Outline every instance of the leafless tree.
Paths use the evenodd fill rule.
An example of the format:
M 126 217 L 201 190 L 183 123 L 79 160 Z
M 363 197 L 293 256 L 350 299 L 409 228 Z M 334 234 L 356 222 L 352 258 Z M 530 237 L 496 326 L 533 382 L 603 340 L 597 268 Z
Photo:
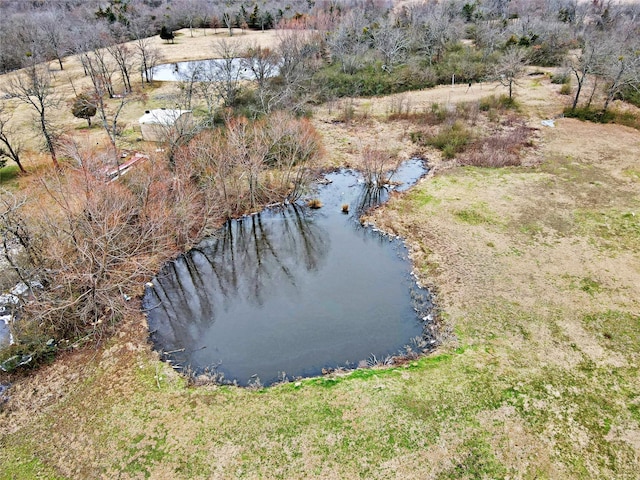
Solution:
M 609 55 L 609 45 L 601 35 L 596 31 L 591 31 L 585 39 L 584 46 L 579 54 L 568 59 L 568 67 L 575 77 L 577 86 L 572 105 L 572 110 L 576 109 L 585 83 L 588 77 L 592 76 L 595 84 L 598 76 L 602 73 L 602 69 L 605 58 Z
M 141 18 L 132 20 L 129 26 L 130 32 L 134 39 L 134 49 L 138 57 L 139 70 L 140 74 L 141 84 L 149 83 L 153 83 L 153 68 L 160 63 L 162 58 L 159 50 L 153 45 L 151 37 L 152 32 L 150 31 L 148 23 Z
M 461 20 L 454 9 L 452 4 L 445 2 L 439 3 L 429 2 L 416 9 L 413 18 L 413 42 L 416 48 L 427 56 L 430 62 L 439 62 L 444 54 L 446 46 L 451 42 L 456 40 L 461 37 L 463 25 Z
M 222 16 L 222 20 L 224 24 L 228 30 L 229 34 L 229 37 L 233 36 L 234 17 L 232 11 L 231 11 L 227 9 L 223 12 Z
M 270 82 L 279 72 L 280 56 L 274 51 L 268 48 L 263 48 L 255 44 L 244 53 L 242 64 L 243 68 L 251 73 L 256 83 L 256 95 L 259 102 L 261 112 L 268 113 L 272 110 L 272 101 L 278 98 L 271 87 Z
M 4 258 L 21 281 L 29 286 L 34 276 L 36 267 L 40 264 L 42 252 L 38 237 L 29 225 L 26 214 L 23 210 L 28 201 L 26 195 L 15 193 L 5 190 L 0 190 L 0 236 L 2 240 L 1 250 Z
M 510 100 L 512 97 L 513 86 L 517 84 L 518 79 L 523 75 L 526 61 L 526 56 L 524 50 L 513 47 L 506 51 L 498 62 L 494 69 L 494 77 L 504 86 L 508 88 L 509 96 Z
M 239 91 L 241 67 L 239 60 L 240 53 L 236 45 L 224 39 L 218 39 L 214 45 L 214 49 L 215 53 L 218 58 L 209 62 L 208 66 L 208 70 L 205 75 L 208 76 L 208 80 L 215 82 L 213 86 L 219 98 L 225 106 L 233 106 Z
M 26 172 L 21 162 L 20 156 L 23 146 L 18 137 L 8 124 L 10 116 L 3 101 L 0 101 L 0 167 L 4 165 L 2 160 L 9 159 L 15 162 L 19 168 L 21 172 L 26 173 Z
M 80 55 L 81 62 L 86 73 L 90 77 L 96 91 L 100 91 L 101 95 L 107 95 L 112 99 L 115 95 L 115 89 L 113 81 L 115 73 L 118 69 L 118 65 L 112 58 L 106 46 L 109 45 L 108 36 L 107 32 L 102 32 L 102 34 L 98 33 L 90 40 L 90 48 L 84 50 Z
M 199 17 L 200 11 L 199 0 L 177 0 L 172 3 L 172 9 L 177 12 L 180 23 L 187 26 L 190 32 L 190 36 L 193 37 L 193 30 Z
M 635 89 L 636 91 L 640 90 L 640 50 L 633 49 L 629 48 L 620 53 L 617 58 L 612 58 L 605 68 L 604 72 L 604 76 L 606 83 L 606 98 L 602 111 L 606 111 L 609 105 L 624 89 L 626 87 Z
M 132 92 L 131 79 L 131 74 L 133 70 L 135 62 L 135 54 L 133 49 L 126 44 L 125 32 L 113 32 L 113 39 L 107 47 L 107 50 L 115 61 L 119 69 L 125 92 Z
M 60 103 L 60 99 L 52 86 L 51 75 L 46 64 L 38 63 L 35 58 L 32 58 L 30 65 L 16 75 L 8 82 L 7 95 L 27 105 L 37 113 L 39 131 L 44 137 L 46 148 L 50 155 L 54 165 L 58 170 L 59 166 L 56 151 L 56 136 L 54 127 L 51 120 L 51 116 Z
M 316 60 L 319 49 L 317 37 L 304 30 L 293 29 L 278 31 L 278 44 L 277 51 L 281 59 L 277 89 L 272 90 L 275 94 L 270 101 L 272 109 L 285 107 L 294 112 L 301 112 L 308 97 L 312 93 L 307 90 L 308 80 L 317 68 Z
M 113 156 L 119 167 L 120 158 L 117 145 L 117 139 L 119 134 L 118 125 L 118 119 L 125 105 L 134 99 L 130 95 L 122 94 L 110 104 L 106 98 L 115 98 L 114 88 L 110 77 L 109 70 L 105 75 L 105 65 L 108 60 L 103 57 L 106 50 L 100 49 L 95 49 L 92 51 L 81 53 L 81 60 L 87 71 L 92 83 L 92 101 L 96 108 L 98 118 L 109 139 L 112 148 Z
M 205 68 L 201 62 L 195 62 L 179 70 L 177 75 L 179 80 L 176 84 L 179 92 L 179 106 L 184 109 L 192 109 L 192 101 L 197 89 L 197 84 L 204 79 Z
M 375 48 L 379 51 L 383 58 L 384 64 L 389 71 L 396 65 L 404 60 L 404 56 L 409 44 L 408 38 L 403 30 L 387 22 L 372 32 Z
M 42 36 L 43 46 L 58 62 L 61 70 L 63 70 L 63 64 L 62 59 L 68 53 L 70 45 L 70 40 L 69 36 L 70 26 L 62 11 L 57 7 L 36 16 L 35 21 L 38 29 Z
M 341 63 L 343 72 L 350 74 L 354 73 L 364 62 L 366 53 L 368 50 L 367 40 L 363 33 L 367 27 L 367 23 L 364 17 L 357 11 L 351 10 L 341 18 L 340 22 L 336 29 L 330 34 L 327 40 L 332 56 L 336 60 Z

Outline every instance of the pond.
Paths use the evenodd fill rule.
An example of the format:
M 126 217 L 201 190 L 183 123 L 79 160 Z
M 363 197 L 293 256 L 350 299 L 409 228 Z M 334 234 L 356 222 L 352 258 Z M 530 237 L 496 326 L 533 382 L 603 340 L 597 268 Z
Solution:
M 228 78 L 253 81 L 257 78 L 247 64 L 247 60 L 243 58 L 234 58 L 229 60 L 229 65 L 225 64 L 226 61 L 222 59 L 212 59 L 192 61 L 187 61 L 158 65 L 152 68 L 152 79 L 160 81 L 217 81 Z M 269 77 L 277 75 L 279 70 L 277 66 L 273 65 L 266 67 L 263 64 L 262 71 L 265 77 Z
M 429 292 L 419 286 L 412 276 L 406 249 L 402 241 L 360 224 L 359 216 L 363 209 L 387 200 L 387 188 L 367 189 L 360 175 L 353 171 L 343 170 L 326 175 L 328 183 L 318 188 L 317 196 L 324 206 L 316 210 L 297 205 L 268 209 L 261 213 L 228 222 L 216 235 L 201 242 L 197 247 L 166 264 L 147 288 L 144 299 L 152 342 L 175 367 L 196 375 L 206 373 L 223 383 L 268 385 L 286 379 L 319 375 L 323 370 L 341 367 L 351 368 L 379 362 L 389 357 L 428 349 L 435 341 L 429 337 L 431 304 Z M 394 176 L 400 191 L 415 182 L 425 171 L 421 159 L 405 163 Z M 342 210 L 343 204 L 351 205 L 347 215 Z

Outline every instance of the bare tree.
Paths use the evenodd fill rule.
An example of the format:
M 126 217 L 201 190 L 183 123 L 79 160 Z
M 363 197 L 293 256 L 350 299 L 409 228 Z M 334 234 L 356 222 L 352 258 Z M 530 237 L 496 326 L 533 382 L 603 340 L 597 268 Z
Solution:
M 113 82 L 114 75 L 118 69 L 118 65 L 112 59 L 109 54 L 109 50 L 104 46 L 108 44 L 106 37 L 102 36 L 98 36 L 93 38 L 90 49 L 85 51 L 80 54 L 80 59 L 84 69 L 91 79 L 95 89 L 100 91 L 102 95 L 106 94 L 112 99 L 115 95 L 115 90 Z
M 390 71 L 396 64 L 400 63 L 404 60 L 404 56 L 409 44 L 408 39 L 404 31 L 399 28 L 395 27 L 387 22 L 372 32 L 375 47 L 382 55 L 385 67 Z
M 4 160 L 7 159 L 14 161 L 17 165 L 22 173 L 26 173 L 20 159 L 20 155 L 22 148 L 22 144 L 18 138 L 11 129 L 8 124 L 10 117 L 6 109 L 5 103 L 0 103 L 0 167 L 4 166 Z
M 180 94 L 179 97 L 179 104 L 181 108 L 188 110 L 192 108 L 192 101 L 197 89 L 197 83 L 203 80 L 205 71 L 203 64 L 199 62 L 195 62 L 179 70 L 177 75 L 179 80 L 176 84 Z
M 60 101 L 51 84 L 51 75 L 46 64 L 40 64 L 32 57 L 31 64 L 11 79 L 8 84 L 7 94 L 30 107 L 36 112 L 38 119 L 38 125 L 40 132 L 44 137 L 46 148 L 50 155 L 55 168 L 60 168 L 57 159 L 55 141 L 55 131 L 50 118 Z
M 197 20 L 199 19 L 202 6 L 200 0 L 179 0 L 174 2 L 174 9 L 178 12 L 180 20 L 189 28 L 190 36 L 193 37 L 193 30 L 196 25 Z
M 214 88 L 218 96 L 225 106 L 233 106 L 239 91 L 241 67 L 240 62 L 236 59 L 241 55 L 235 45 L 223 39 L 218 39 L 214 45 L 214 49 L 215 53 L 219 58 L 215 60 L 211 60 L 208 65 L 208 70 L 205 75 L 207 75 L 209 81 L 215 82 Z
M 281 108 L 286 106 L 291 111 L 298 113 L 302 111 L 309 92 L 305 90 L 309 79 L 316 68 L 315 59 L 319 50 L 317 38 L 303 30 L 295 30 L 278 31 L 278 46 L 277 51 L 281 58 L 278 88 L 273 90 L 275 94 L 271 102 L 271 108 Z
M 20 280 L 27 285 L 31 284 L 35 271 L 41 260 L 41 250 L 38 237 L 28 223 L 23 207 L 28 203 L 26 195 L 17 194 L 4 190 L 0 190 L 0 238 L 2 238 L 2 255 Z
M 153 68 L 160 63 L 162 57 L 159 50 L 154 46 L 150 36 L 152 32 L 150 31 L 148 23 L 141 18 L 137 18 L 132 20 L 129 26 L 129 29 L 134 39 L 134 49 L 138 57 L 138 61 L 140 74 L 141 84 L 149 83 L 153 83 Z
M 612 44 L 598 31 L 592 29 L 585 33 L 584 45 L 581 51 L 578 55 L 570 57 L 567 62 L 570 70 L 575 77 L 577 86 L 572 105 L 572 110 L 576 109 L 585 83 L 589 77 L 592 77 L 594 82 L 594 92 L 597 85 L 598 77 L 602 75 L 606 57 L 612 54 Z
M 117 145 L 118 129 L 118 118 L 126 104 L 132 101 L 132 97 L 124 94 L 119 96 L 116 102 L 115 106 L 109 105 L 107 98 L 114 98 L 115 96 L 111 79 L 104 73 L 105 63 L 103 56 L 105 50 L 99 49 L 95 49 L 90 52 L 86 52 L 81 55 L 81 60 L 92 82 L 92 91 L 91 100 L 97 111 L 97 115 L 100 120 L 101 124 L 107 135 L 110 142 L 115 160 L 119 167 L 120 158 Z
M 494 77 L 504 86 L 508 88 L 509 95 L 509 99 L 512 99 L 513 86 L 517 84 L 517 80 L 521 77 L 524 72 L 525 66 L 525 60 L 526 56 L 524 51 L 518 48 L 512 47 L 505 52 L 495 67 L 494 72 Z
M 122 32 L 114 32 L 112 40 L 107 48 L 107 50 L 115 61 L 118 67 L 124 87 L 125 92 L 132 92 L 131 79 L 131 73 L 134 67 L 135 54 L 133 49 L 128 46 L 125 42 L 126 41 L 125 32 L 121 31 Z
M 256 83 L 256 95 L 260 104 L 260 108 L 263 113 L 267 113 L 271 111 L 272 107 L 272 101 L 277 98 L 271 87 L 270 82 L 279 72 L 280 56 L 274 51 L 268 48 L 263 48 L 255 44 L 246 51 L 242 63 L 243 68 L 251 72 L 252 76 Z
M 229 34 L 229 37 L 233 36 L 234 17 L 233 12 L 227 9 L 223 12 L 222 16 L 222 20 L 224 24 L 228 30 Z
M 368 50 L 367 39 L 363 33 L 367 27 L 367 23 L 363 16 L 358 12 L 354 10 L 350 10 L 344 16 L 335 30 L 331 32 L 327 40 L 332 56 L 341 63 L 343 72 L 350 74 L 354 73 L 360 65 L 364 63 L 365 55 Z
M 616 58 L 611 58 L 604 71 L 604 76 L 607 83 L 606 88 L 606 98 L 602 111 L 606 111 L 610 103 L 623 91 L 625 87 L 634 88 L 637 92 L 640 88 L 640 51 L 629 48 L 624 51 Z
M 451 42 L 461 37 L 463 25 L 461 20 L 454 9 L 452 4 L 445 2 L 440 3 L 430 2 L 416 8 L 414 15 L 412 29 L 414 33 L 414 44 L 418 50 L 422 52 L 426 55 L 430 62 L 439 62 L 444 54 L 447 45 Z
M 54 8 L 35 17 L 35 21 L 38 29 L 41 33 L 43 37 L 44 46 L 58 62 L 61 70 L 63 70 L 63 65 L 62 58 L 68 53 L 70 45 L 69 32 L 69 24 L 65 16 L 59 8 Z

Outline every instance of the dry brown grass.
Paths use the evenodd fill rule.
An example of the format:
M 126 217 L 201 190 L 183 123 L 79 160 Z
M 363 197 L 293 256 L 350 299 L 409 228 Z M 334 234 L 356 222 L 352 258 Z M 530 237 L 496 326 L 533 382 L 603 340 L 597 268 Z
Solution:
M 61 137 L 69 136 L 99 145 L 107 145 L 108 140 L 105 133 L 96 120 L 93 127 L 89 129 L 85 120 L 74 117 L 71 112 L 71 108 L 75 93 L 90 90 L 90 78 L 85 77 L 78 56 L 65 57 L 63 72 L 54 61 L 48 65 L 53 76 L 53 86 L 59 99 L 58 106 L 52 113 L 51 119 Z M 254 45 L 263 47 L 274 48 L 282 32 L 275 30 L 260 32 L 234 30 L 234 37 L 228 37 L 228 30 L 217 29 L 215 34 L 209 28 L 204 35 L 202 28 L 194 31 L 194 36 L 190 37 L 188 29 L 176 31 L 176 39 L 174 44 L 167 44 L 157 36 L 152 38 L 151 45 L 159 50 L 164 64 L 188 60 L 216 58 L 215 42 L 219 39 L 224 39 L 242 51 Z M 118 141 L 122 148 L 152 151 L 156 149 L 155 145 L 136 141 L 140 136 L 138 119 L 147 109 L 161 107 L 174 107 L 173 103 L 162 100 L 172 98 L 176 87 L 170 82 L 156 82 L 151 86 L 141 87 L 138 74 L 134 72 L 133 76 L 136 93 L 133 100 L 125 106 L 119 120 L 121 130 L 127 134 Z M 28 151 L 24 155 L 26 170 L 31 170 L 38 164 L 41 141 L 38 135 L 31 110 L 26 106 L 11 100 L 6 102 L 12 111 L 10 127 L 18 131 L 24 140 Z M 7 88 L 9 80 L 13 74 L 0 76 L 0 93 Z M 113 99 L 107 101 L 108 108 L 114 109 L 120 101 Z

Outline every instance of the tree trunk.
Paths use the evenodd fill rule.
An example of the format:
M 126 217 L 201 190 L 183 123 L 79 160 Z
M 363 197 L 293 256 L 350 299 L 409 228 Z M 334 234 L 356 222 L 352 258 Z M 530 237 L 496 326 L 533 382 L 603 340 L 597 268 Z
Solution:
M 586 75 L 587 74 L 583 74 L 581 78 L 576 71 L 575 73 L 574 71 L 577 81 L 577 88 L 571 110 L 573 111 L 576 109 L 581 91 Z
M 55 168 L 59 170 L 60 168 L 59 164 L 57 160 L 57 157 L 54 144 L 50 134 L 47 128 L 45 119 L 43 111 L 40 116 L 42 133 L 44 134 L 47 149 L 51 156 L 51 158 Z
M 597 88 L 598 84 L 598 77 L 595 77 L 594 80 L 594 84 L 593 88 L 589 97 L 589 99 L 586 105 L 587 108 L 590 108 L 591 104 Z

